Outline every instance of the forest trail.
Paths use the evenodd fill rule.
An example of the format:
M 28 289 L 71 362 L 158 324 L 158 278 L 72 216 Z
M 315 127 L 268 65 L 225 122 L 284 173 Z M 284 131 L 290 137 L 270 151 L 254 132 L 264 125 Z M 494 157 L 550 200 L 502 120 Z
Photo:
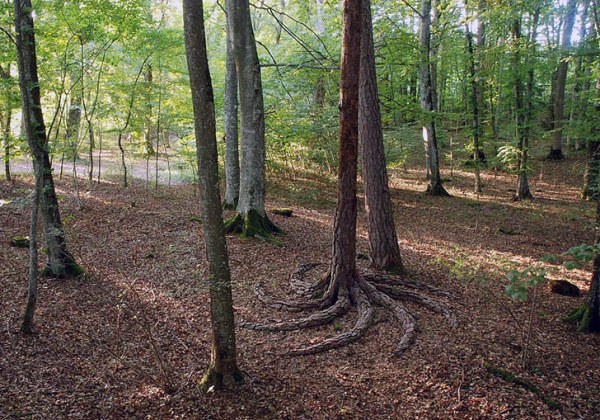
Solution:
M 341 322 L 307 331 L 267 333 L 238 329 L 239 362 L 250 380 L 235 392 L 201 394 L 196 387 L 209 362 L 210 341 L 204 248 L 198 216 L 198 200 L 191 185 L 146 189 L 140 180 L 127 190 L 108 182 L 95 185 L 80 207 L 69 176 L 56 184 L 71 251 L 91 275 L 87 280 L 41 280 L 36 335 L 27 338 L 17 332 L 26 290 L 28 250 L 8 246 L 8 238 L 28 232 L 30 179 L 20 176 L 15 184 L 0 182 L 0 277 L 3 283 L 0 292 L 0 418 L 46 418 L 426 418 L 593 418 L 600 412 L 600 360 L 596 357 L 600 336 L 576 334 L 560 317 L 584 302 L 591 268 L 567 271 L 557 264 L 550 277 L 570 280 L 585 292 L 578 299 L 555 295 L 544 285 L 534 317 L 534 352 L 530 370 L 520 368 L 520 329 L 529 317 L 529 304 L 511 301 L 504 293 L 507 270 L 539 264 L 545 253 L 559 254 L 573 246 L 592 241 L 595 204 L 578 201 L 582 161 L 573 157 L 563 163 L 537 163 L 532 178 L 533 202 L 512 202 L 514 176 L 483 170 L 484 195 L 473 194 L 473 173 L 457 170 L 443 173 L 451 198 L 425 197 L 422 169 L 410 168 L 391 172 L 392 195 L 401 249 L 410 278 L 450 291 L 454 297 L 449 301 L 458 318 L 458 329 L 450 330 L 439 316 L 409 302 L 408 306 L 418 316 L 419 328 L 415 343 L 400 358 L 391 355 L 401 332 L 385 312 L 376 309 L 377 323 L 363 339 L 342 349 L 307 357 L 282 357 L 285 350 L 346 331 L 356 321 L 352 312 Z M 270 216 L 288 233 L 271 242 L 228 237 L 237 321 L 265 321 L 295 317 L 263 306 L 254 296 L 253 286 L 260 281 L 269 295 L 281 298 L 289 297 L 289 275 L 299 263 L 322 263 L 310 273 L 316 281 L 329 263 L 335 186 L 330 180 L 308 175 L 293 178 L 270 176 L 268 207 L 293 207 L 294 217 Z M 368 271 L 364 211 L 359 211 L 358 266 Z M 506 369 L 535 385 L 537 392 L 496 376 L 492 368 Z M 177 393 L 168 396 L 160 388 L 167 374 L 177 386 Z

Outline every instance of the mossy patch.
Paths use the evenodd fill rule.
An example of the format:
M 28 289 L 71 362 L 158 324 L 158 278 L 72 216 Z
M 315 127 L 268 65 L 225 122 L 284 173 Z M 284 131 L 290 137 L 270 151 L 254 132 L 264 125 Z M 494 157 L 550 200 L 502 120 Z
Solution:
M 286 217 L 291 217 L 293 214 L 293 210 L 289 208 L 275 208 L 277 209 L 272 209 L 271 212 L 272 213 L 276 215 L 280 215 Z
M 241 238 L 257 238 L 265 240 L 270 240 L 273 234 L 283 233 L 283 231 L 270 221 L 266 215 L 262 216 L 255 210 L 250 210 L 243 216 L 239 212 L 226 221 L 225 222 L 225 229 L 227 233 L 235 233 L 240 234 Z
M 544 395 L 538 387 L 534 383 L 527 379 L 516 375 L 512 372 L 508 370 L 496 367 L 484 361 L 484 368 L 493 375 L 502 379 L 508 382 L 513 383 L 522 387 L 536 395 L 544 401 L 549 408 L 554 409 L 558 409 L 559 407 L 558 403 L 551 398 Z
M 17 236 L 14 236 L 10 237 L 9 242 L 11 246 L 19 248 L 28 248 L 30 243 L 30 239 L 29 236 L 15 235 Z

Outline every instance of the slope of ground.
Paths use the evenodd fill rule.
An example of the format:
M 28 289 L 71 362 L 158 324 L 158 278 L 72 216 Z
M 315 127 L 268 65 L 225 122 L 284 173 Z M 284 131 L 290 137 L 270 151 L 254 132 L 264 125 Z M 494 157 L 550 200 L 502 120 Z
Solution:
M 9 236 L 28 233 L 30 179 L 21 176 L 15 184 L 0 182 L 0 303 L 0 417 L 15 418 L 365 418 L 524 418 L 593 418 L 600 412 L 600 336 L 578 334 L 559 318 L 586 299 L 562 297 L 540 288 L 533 314 L 533 355 L 530 369 L 521 369 L 522 331 L 529 319 L 530 302 L 515 303 L 503 294 L 507 270 L 537 264 L 546 253 L 559 254 L 572 246 L 593 240 L 594 205 L 578 201 L 581 162 L 575 160 L 547 165 L 533 177 L 534 202 L 511 202 L 514 178 L 505 174 L 484 171 L 485 194 L 474 196 L 472 173 L 457 171 L 444 174 L 453 199 L 424 197 L 423 171 L 411 168 L 390 174 L 398 234 L 410 277 L 453 292 L 451 304 L 459 319 L 459 329 L 449 330 L 441 317 L 417 306 L 408 305 L 418 317 L 419 331 L 415 344 L 399 358 L 391 355 L 401 331 L 383 311 L 365 338 L 345 348 L 320 355 L 294 358 L 281 355 L 286 349 L 342 332 L 352 325 L 352 315 L 341 323 L 308 331 L 269 334 L 238 329 L 239 361 L 250 379 L 236 392 L 201 394 L 196 386 L 209 362 L 210 337 L 204 246 L 197 217 L 198 201 L 191 186 L 145 190 L 141 184 L 127 189 L 105 181 L 81 196 L 81 207 L 68 178 L 57 184 L 71 250 L 91 274 L 86 280 L 41 280 L 36 335 L 28 337 L 17 332 L 26 290 L 27 250 L 8 246 Z M 288 296 L 288 276 L 297 264 L 311 262 L 323 263 L 313 271 L 315 280 L 328 266 L 335 192 L 333 183 L 315 178 L 280 179 L 270 187 L 269 206 L 294 208 L 294 217 L 271 216 L 288 233 L 272 243 L 228 238 L 237 319 L 270 320 L 291 318 L 259 304 L 254 296 L 253 285 L 260 281 L 271 296 Z M 569 279 L 586 291 L 590 277 L 589 268 L 567 272 L 556 265 L 549 277 Z M 509 370 L 537 387 L 537 393 L 492 374 L 486 365 Z M 358 252 L 369 253 L 361 212 Z M 177 389 L 170 395 L 161 390 L 167 382 Z M 364 258 L 358 261 L 367 270 Z

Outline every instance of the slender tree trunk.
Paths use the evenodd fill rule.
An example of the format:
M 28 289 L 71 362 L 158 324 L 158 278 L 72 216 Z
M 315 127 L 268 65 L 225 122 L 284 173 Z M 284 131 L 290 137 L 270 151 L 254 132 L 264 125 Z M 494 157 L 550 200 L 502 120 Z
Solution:
M 82 105 L 81 90 L 78 85 L 83 82 L 82 81 L 77 74 L 72 74 L 71 78 L 73 83 L 71 90 L 70 105 L 68 113 L 65 135 L 66 145 L 68 155 L 76 159 L 78 154 L 78 149 L 79 131 L 81 123 Z
M 600 199 L 599 189 L 600 171 L 600 143 L 598 115 L 600 112 L 600 105 L 597 103 L 594 108 L 596 113 L 595 118 L 592 119 L 592 127 L 591 134 L 592 138 L 588 140 L 588 158 L 584 178 L 584 184 L 581 197 L 587 200 L 596 199 Z M 598 13 L 598 4 L 597 0 L 592 0 L 592 13 L 593 21 L 597 37 L 600 37 L 600 24 Z M 596 94 L 596 100 L 600 99 L 600 76 L 596 80 L 595 92 Z M 599 47 L 600 45 L 600 38 L 599 39 Z
M 214 102 L 212 86 L 207 56 L 203 17 L 203 5 L 201 0 L 183 0 L 186 51 L 194 111 L 200 187 L 200 200 L 207 257 L 209 261 L 212 339 L 211 364 L 201 384 L 204 389 L 230 387 L 243 381 L 243 376 L 237 365 L 234 318 L 230 275 L 223 223 L 219 185 Z
M 334 218 L 332 256 L 330 267 L 331 280 L 329 284 L 328 292 L 329 296 L 336 296 L 340 288 L 347 290 L 350 282 L 356 278 L 356 231 L 357 209 L 357 178 L 358 141 L 359 133 L 358 123 L 359 111 L 359 86 L 361 51 L 361 0 L 344 0 L 344 23 L 342 47 L 340 101 L 340 130 L 337 204 Z
M 2 129 L 2 139 L 4 151 L 4 156 L 3 158 L 5 173 L 7 181 L 12 181 L 10 166 L 10 160 L 11 152 L 10 148 L 11 142 L 11 131 L 12 109 L 12 94 L 9 92 L 4 98 L 4 108 L 0 116 L 0 126 Z M 11 66 L 10 62 L 5 71 L 0 65 L 0 78 L 10 87 L 11 75 Z
M 420 89 L 421 107 L 425 115 L 422 128 L 426 159 L 426 168 L 428 184 L 426 194 L 437 196 L 450 196 L 442 184 L 439 163 L 439 155 L 436 132 L 436 125 L 434 107 L 434 87 L 432 83 L 431 72 L 431 9 L 432 4 L 431 0 L 422 0 L 421 6 L 420 43 L 422 58 L 419 68 L 420 78 Z
M 4 168 L 7 181 L 12 181 L 10 165 L 10 160 L 11 152 L 10 148 L 11 138 L 11 132 L 10 128 L 12 117 L 12 110 L 7 106 L 3 119 L 2 124 L 2 133 L 3 139 L 4 155 L 3 159 L 4 163 Z
M 29 254 L 29 271 L 27 301 L 20 329 L 22 333 L 29 334 L 33 333 L 35 311 L 37 304 L 37 290 L 38 266 L 38 243 L 37 239 L 38 233 L 38 221 L 42 183 L 43 178 L 42 173 L 43 169 L 39 162 L 34 161 L 34 167 L 35 183 L 33 193 L 31 216 Z
M 528 138 L 526 124 L 526 117 L 527 111 L 524 107 L 523 100 L 523 83 L 521 73 L 521 18 L 516 18 L 513 23 L 512 27 L 513 49 L 514 47 L 513 55 L 514 95 L 516 130 L 518 141 L 518 149 L 520 154 L 518 168 L 517 189 L 513 200 L 519 200 L 532 198 L 528 182 L 527 154 L 528 144 Z
M 239 87 L 241 134 L 240 163 L 240 191 L 236 214 L 226 222 L 227 231 L 240 233 L 245 237 L 258 237 L 267 238 L 273 233 L 280 231 L 267 217 L 264 206 L 265 188 L 265 133 L 263 95 L 260 68 L 251 20 L 248 0 L 228 0 L 226 4 L 228 25 L 231 30 L 231 37 L 236 65 Z
M 567 7 L 567 13 L 563 28 L 561 48 L 561 59 L 558 65 L 556 83 L 556 94 L 554 98 L 553 115 L 553 143 L 547 159 L 560 160 L 564 159 L 564 155 L 562 149 L 562 143 L 564 119 L 564 107 L 565 91 L 568 67 L 568 62 L 566 55 L 571 45 L 571 38 L 577 11 L 578 0 L 569 0 Z
M 225 115 L 225 142 L 226 146 L 225 161 L 226 189 L 224 207 L 228 209 L 235 209 L 238 203 L 240 190 L 239 144 L 238 143 L 238 84 L 236 67 L 231 40 L 231 29 L 228 23 L 227 28 L 227 42 L 226 63 L 224 111 Z
M 475 167 L 475 192 L 479 194 L 482 192 L 482 186 L 480 172 L 480 157 L 481 149 L 480 145 L 481 131 L 481 123 L 479 113 L 480 110 L 478 101 L 479 93 L 478 94 L 479 89 L 476 78 L 475 61 L 475 56 L 473 46 L 473 38 L 468 26 L 469 25 L 465 25 L 465 29 L 468 53 L 469 57 L 469 79 L 471 87 L 471 93 L 470 97 L 472 116 L 472 133 L 473 155 L 473 160 Z
M 22 99 L 23 115 L 23 122 L 31 153 L 42 176 L 42 195 L 41 200 L 42 218 L 45 230 L 48 259 L 45 274 L 54 277 L 80 276 L 84 273 L 83 269 L 77 265 L 67 249 L 65 232 L 62 226 L 47 147 L 46 132 L 41 105 L 39 84 L 37 72 L 37 62 L 31 0 L 15 0 L 14 4 L 18 51 L 19 81 Z
M 582 88 L 584 84 L 582 79 L 584 78 L 584 61 L 582 51 L 579 51 L 575 59 L 574 74 L 574 81 L 571 96 L 571 106 L 568 120 L 571 127 L 582 116 L 584 108 L 581 97 Z M 589 2 L 584 0 L 579 33 L 580 47 L 584 45 L 587 37 L 588 16 Z M 574 136 L 574 143 L 572 146 L 574 150 L 580 150 L 582 145 L 580 141 L 581 137 L 577 132 L 572 136 L 570 133 L 567 137 L 566 142 L 569 147 L 570 142 Z M 574 130 L 570 130 L 572 134 Z
M 386 167 L 376 75 L 370 0 L 362 0 L 362 14 L 359 99 L 358 123 L 359 137 L 362 144 L 362 156 L 364 187 L 370 250 L 371 265 L 376 268 L 391 271 L 400 272 L 404 271 L 402 263 L 394 221 Z

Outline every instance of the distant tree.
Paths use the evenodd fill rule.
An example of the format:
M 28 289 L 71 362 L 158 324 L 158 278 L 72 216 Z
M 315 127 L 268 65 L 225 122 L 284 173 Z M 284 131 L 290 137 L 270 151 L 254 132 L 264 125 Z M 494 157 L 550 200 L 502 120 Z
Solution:
M 224 101 L 225 137 L 226 148 L 225 157 L 226 189 L 225 196 L 224 207 L 228 209 L 235 209 L 238 203 L 240 190 L 239 144 L 238 119 L 238 84 L 237 73 L 231 38 L 231 30 L 229 24 L 227 24 L 226 44 L 225 95 Z
M 377 84 L 370 0 L 362 0 L 362 19 L 359 98 L 358 124 L 359 138 L 362 145 L 362 157 L 363 173 L 371 265 L 376 268 L 393 272 L 403 272 L 404 268 L 402 263 L 394 221 L 386 165 Z
M 435 86 L 431 75 L 436 73 L 432 66 L 435 66 L 435 60 L 432 60 L 431 47 L 431 28 L 432 0 L 421 0 L 419 44 L 421 49 L 421 59 L 419 67 L 420 90 L 421 107 L 424 115 L 422 131 L 425 150 L 427 183 L 427 194 L 438 196 L 450 196 L 442 184 L 440 171 L 439 154 L 437 139 L 435 115 L 436 98 L 435 91 Z
M 561 55 L 556 74 L 556 90 L 554 95 L 552 95 L 553 101 L 553 141 L 550 151 L 548 155 L 548 159 L 555 160 L 561 160 L 565 158 L 562 149 L 562 145 L 564 118 L 564 109 L 565 91 L 569 61 L 567 56 L 569 48 L 571 47 L 571 39 L 577 11 L 578 0 L 569 0 L 566 7 L 566 14 L 563 26 L 561 45 Z
M 20 91 L 21 91 L 23 123 L 33 161 L 35 176 L 42 179 L 41 184 L 41 210 L 45 233 L 47 249 L 47 266 L 45 270 L 46 275 L 59 278 L 82 275 L 84 271 L 75 261 L 73 257 L 67 250 L 66 237 L 62 224 L 53 179 L 47 146 L 46 130 L 41 106 L 40 89 L 38 78 L 36 50 L 31 1 L 27 0 L 15 0 L 14 5 Z
M 268 237 L 272 234 L 280 231 L 267 217 L 264 206 L 265 192 L 265 129 L 263 95 L 260 66 L 257 53 L 248 0 L 229 0 L 226 2 L 228 26 L 231 32 L 231 37 L 236 65 L 239 87 L 241 135 L 240 160 L 240 190 L 236 213 L 226 224 L 227 232 L 239 232 L 244 236 Z
M 200 202 L 207 257 L 209 261 L 212 338 L 211 364 L 201 384 L 204 389 L 229 387 L 243 382 L 243 376 L 237 365 L 234 318 L 228 256 L 223 224 L 219 184 L 214 101 L 211 79 L 208 64 L 203 16 L 203 0 L 183 0 L 185 41 L 194 114 L 200 189 Z
M 3 104 L 2 109 L 0 109 L 0 128 L 2 135 L 2 140 L 4 152 L 4 156 L 3 158 L 5 174 L 8 181 L 12 181 L 10 166 L 11 146 L 11 125 L 13 108 L 12 101 L 12 77 L 10 71 L 10 63 L 5 69 L 0 65 L 0 82 L 3 86 L 3 96 L 2 94 Z

